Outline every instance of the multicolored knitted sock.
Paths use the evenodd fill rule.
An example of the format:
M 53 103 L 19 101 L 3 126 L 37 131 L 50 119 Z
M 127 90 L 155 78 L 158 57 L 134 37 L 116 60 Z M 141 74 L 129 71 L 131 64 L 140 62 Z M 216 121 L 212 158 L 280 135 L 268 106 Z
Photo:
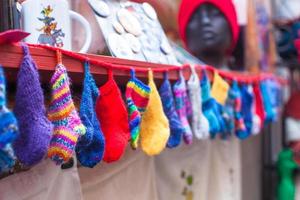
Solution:
M 12 112 L 7 108 L 6 95 L 6 83 L 4 74 L 4 70 L 0 64 L 0 149 L 4 148 L 6 145 L 11 143 L 16 139 L 19 134 L 18 129 L 17 120 L 13 112 Z
M 104 85 L 99 88 L 100 94 L 101 94 L 96 103 L 96 112 L 99 120 L 101 124 L 101 128 L 104 134 L 106 143 L 104 156 L 103 160 L 107 162 L 113 162 L 119 160 L 124 153 L 128 143 L 130 139 L 130 134 L 128 120 L 128 114 L 119 89 L 113 77 L 113 73 L 110 69 L 108 72 L 108 81 Z
M 241 112 L 243 117 L 247 132 L 247 136 L 244 137 L 247 138 L 251 135 L 252 131 L 253 119 L 252 113 L 253 95 L 251 94 L 249 90 L 249 86 L 247 85 L 242 85 L 241 88 L 242 105 Z
M 201 92 L 200 81 L 196 72 L 195 68 L 192 64 L 191 67 L 191 76 L 187 83 L 189 97 L 190 97 L 192 109 L 192 130 L 197 139 L 205 139 L 209 138 L 209 125 L 208 121 L 202 112 L 202 103 Z
M 265 121 L 266 116 L 265 115 L 264 105 L 262 96 L 260 88 L 260 85 L 258 84 L 254 84 L 253 88 L 255 99 L 255 112 L 260 119 L 261 124 L 260 128 L 262 129 Z
M 241 111 L 242 107 L 242 102 L 241 93 L 237 82 L 235 81 L 233 81 L 231 89 L 231 94 L 229 94 L 234 96 L 232 97 L 234 101 L 233 106 L 234 106 L 235 124 L 235 132 L 236 136 L 240 139 L 244 139 L 247 138 L 248 134 Z
M 15 103 L 14 112 L 18 121 L 20 135 L 17 138 L 13 145 L 15 153 L 19 161 L 23 164 L 27 166 L 31 166 L 36 164 L 42 160 L 45 156 L 47 152 L 53 129 L 51 122 L 47 119 L 46 114 L 46 110 L 44 104 L 44 98 L 43 91 L 40 84 L 38 71 L 35 63 L 29 53 L 29 50 L 27 46 L 23 45 L 24 57 L 21 63 L 20 68 L 18 73 L 16 94 L 16 98 Z
M 187 106 L 188 108 L 187 95 L 187 90 L 185 81 L 181 71 L 180 72 L 180 77 L 178 81 L 173 85 L 173 91 L 175 99 L 175 107 L 180 119 L 183 126 L 185 130 L 183 135 L 184 141 L 187 144 L 191 144 L 193 139 L 193 136 L 191 128 L 188 121 Z
M 167 147 L 170 148 L 174 148 L 178 146 L 181 142 L 181 138 L 184 132 L 184 128 L 177 113 L 175 108 L 174 99 L 170 82 L 168 79 L 168 77 L 167 73 L 164 73 L 164 81 L 161 86 L 159 90 L 159 92 L 163 106 L 164 112 L 168 118 L 170 130 L 170 136 L 167 143 Z
M 141 147 L 144 152 L 148 155 L 152 156 L 157 155 L 165 148 L 170 135 L 170 131 L 169 124 L 168 120 L 164 113 L 162 103 L 158 92 L 153 79 L 153 74 L 151 70 L 148 73 L 149 84 L 148 84 L 151 89 L 149 104 L 146 110 L 142 119 L 141 126 Z
M 77 141 L 79 136 L 85 134 L 86 130 L 79 117 L 72 99 L 70 88 L 70 84 L 66 69 L 64 65 L 58 64 L 52 77 L 50 82 L 52 87 L 52 97 L 49 109 L 48 110 L 48 117 L 54 126 L 54 132 L 51 140 L 50 145 L 48 152 L 48 157 L 50 158 L 58 165 L 68 161 L 73 155 Z
M 92 76 L 89 69 L 89 63 L 85 62 L 84 66 L 85 72 L 84 76 L 83 89 L 80 107 L 80 117 L 83 123 L 86 128 L 86 133 L 79 137 L 76 147 L 76 152 L 77 158 L 81 164 L 83 166 L 92 168 L 93 167 L 100 162 L 103 158 L 105 146 L 105 139 L 101 130 L 100 126 L 95 110 L 96 101 L 99 96 L 98 88 L 97 87 L 95 81 Z
M 208 79 L 206 71 L 203 70 L 202 72 L 202 76 L 201 83 L 200 81 L 201 87 L 202 105 L 202 109 L 203 113 L 207 119 L 209 123 L 209 131 L 212 137 L 214 138 L 218 132 L 219 133 L 221 130 L 221 125 L 218 118 L 216 114 L 216 101 L 211 97 L 210 92 L 210 88 L 211 90 L 209 79 Z
M 252 126 L 251 133 L 254 135 L 256 135 L 260 133 L 261 127 L 261 123 L 260 118 L 256 113 L 256 98 L 254 92 L 253 86 L 251 85 L 249 85 L 249 92 L 253 97 L 253 102 L 251 107 L 252 119 Z
M 148 105 L 150 96 L 150 91 L 151 91 L 150 87 L 145 84 L 141 81 L 136 78 L 135 76 L 135 72 L 133 69 L 129 72 L 131 73 L 131 78 L 127 84 L 126 89 L 125 95 L 126 97 L 126 101 L 129 113 L 129 125 L 131 137 L 131 145 L 134 150 L 138 147 L 138 143 L 140 131 L 140 125 L 142 118 L 142 116 L 146 109 Z

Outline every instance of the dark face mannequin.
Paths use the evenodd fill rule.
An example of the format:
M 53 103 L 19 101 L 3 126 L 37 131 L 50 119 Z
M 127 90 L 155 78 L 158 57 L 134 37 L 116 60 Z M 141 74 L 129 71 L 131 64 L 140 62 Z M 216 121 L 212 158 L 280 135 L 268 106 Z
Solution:
M 226 66 L 227 58 L 226 54 L 231 44 L 232 37 L 230 28 L 228 23 L 224 15 L 212 4 L 207 3 L 200 6 L 195 12 L 192 16 L 186 30 L 187 42 L 187 46 L 190 51 L 197 57 L 208 64 L 212 65 L 218 68 Z

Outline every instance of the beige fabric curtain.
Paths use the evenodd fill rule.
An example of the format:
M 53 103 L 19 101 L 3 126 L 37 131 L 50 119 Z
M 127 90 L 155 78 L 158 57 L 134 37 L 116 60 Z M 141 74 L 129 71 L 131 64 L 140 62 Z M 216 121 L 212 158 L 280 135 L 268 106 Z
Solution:
M 69 169 L 63 170 L 59 167 L 54 164 L 51 160 L 46 160 L 34 167 L 28 171 L 16 174 L 3 179 L 0 182 L 0 199 L 3 200 L 63 200 L 69 199 L 76 200 L 81 200 L 82 198 L 80 181 L 76 165 Z

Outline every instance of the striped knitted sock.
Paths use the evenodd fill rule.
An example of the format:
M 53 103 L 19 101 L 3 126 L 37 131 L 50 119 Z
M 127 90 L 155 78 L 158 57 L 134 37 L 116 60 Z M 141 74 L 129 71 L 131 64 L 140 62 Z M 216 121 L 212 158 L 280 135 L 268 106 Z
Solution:
M 48 117 L 54 126 L 54 132 L 51 140 L 50 145 L 48 152 L 48 157 L 50 158 L 58 164 L 62 164 L 63 162 L 67 162 L 72 156 L 79 136 L 85 134 L 86 130 L 79 117 L 72 99 L 69 84 L 69 80 L 66 69 L 62 64 L 58 64 L 56 68 L 55 72 L 51 79 L 52 89 L 52 98 L 50 106 L 48 112 Z
M 178 114 L 182 124 L 185 130 L 183 135 L 184 141 L 187 144 L 191 144 L 193 139 L 193 135 L 188 120 L 188 111 L 189 113 L 191 108 L 189 100 L 188 102 L 187 99 L 188 99 L 187 94 L 187 90 L 185 81 L 183 76 L 181 72 L 180 74 L 180 78 L 173 86 L 173 91 L 175 99 L 175 104 L 176 110 Z
M 147 106 L 149 102 L 150 91 L 150 87 L 139 80 L 135 77 L 135 71 L 131 69 L 131 78 L 127 84 L 126 89 L 125 95 L 126 97 L 126 101 L 129 113 L 129 124 L 131 136 L 131 145 L 133 149 L 136 149 L 138 145 L 139 136 L 140 132 L 140 125 L 142 116 L 145 111 Z

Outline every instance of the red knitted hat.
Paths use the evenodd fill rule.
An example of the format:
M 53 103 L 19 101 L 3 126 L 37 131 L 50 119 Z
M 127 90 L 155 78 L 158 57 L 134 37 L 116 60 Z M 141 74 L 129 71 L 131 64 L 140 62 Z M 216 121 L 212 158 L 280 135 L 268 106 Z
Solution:
M 237 42 L 239 33 L 239 26 L 237 20 L 237 16 L 235 8 L 232 2 L 232 0 L 182 0 L 179 10 L 178 16 L 178 20 L 179 30 L 180 36 L 185 46 L 187 46 L 186 33 L 186 29 L 191 17 L 198 7 L 205 3 L 209 3 L 215 6 L 216 7 L 223 13 L 227 20 L 231 28 L 232 38 L 231 48 L 228 50 L 233 51 Z

